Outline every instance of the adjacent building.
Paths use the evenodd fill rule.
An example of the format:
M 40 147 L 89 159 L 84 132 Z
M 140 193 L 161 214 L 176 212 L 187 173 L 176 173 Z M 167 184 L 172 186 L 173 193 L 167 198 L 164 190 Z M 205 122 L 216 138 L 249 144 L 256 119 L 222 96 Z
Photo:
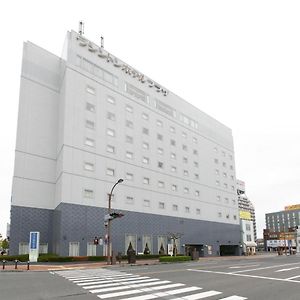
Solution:
M 108 205 L 108 195 L 113 185 L 120 179 L 125 180 L 114 189 L 111 203 L 113 212 L 121 212 L 124 216 L 113 221 L 111 235 L 114 251 L 125 253 L 130 245 L 139 253 L 146 251 L 152 253 L 166 252 L 172 235 L 178 236 L 176 247 L 180 254 L 194 247 L 203 255 L 239 254 L 241 242 L 239 212 L 237 197 L 233 141 L 231 129 L 196 108 L 153 80 L 86 38 L 82 34 L 72 31 L 67 33 L 62 57 L 58 57 L 30 42 L 24 42 L 14 175 L 12 190 L 10 241 L 11 254 L 28 252 L 29 231 L 40 231 L 40 251 L 56 253 L 62 255 L 105 255 L 106 239 L 104 221 Z M 95 237 L 99 238 L 99 246 L 92 243 Z M 178 71 L 178 76 L 187 77 Z

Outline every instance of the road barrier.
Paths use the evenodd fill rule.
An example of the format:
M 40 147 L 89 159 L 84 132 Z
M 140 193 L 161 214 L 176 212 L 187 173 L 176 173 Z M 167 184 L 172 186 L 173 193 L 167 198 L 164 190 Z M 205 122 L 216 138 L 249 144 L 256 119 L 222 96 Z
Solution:
M 27 264 L 27 270 L 31 269 L 30 268 L 30 261 L 24 262 L 22 262 L 18 260 L 10 261 L 2 260 L 2 270 L 5 270 L 5 267 L 9 265 L 14 265 L 14 269 L 17 270 L 18 268 L 18 264 Z

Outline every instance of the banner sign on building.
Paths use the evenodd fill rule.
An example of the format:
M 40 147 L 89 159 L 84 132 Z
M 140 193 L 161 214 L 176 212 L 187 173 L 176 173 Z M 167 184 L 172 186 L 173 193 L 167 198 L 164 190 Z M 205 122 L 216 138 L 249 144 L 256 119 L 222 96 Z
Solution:
M 39 245 L 40 233 L 38 232 L 30 232 L 29 247 L 29 261 L 32 262 L 37 262 L 39 254 Z
M 285 211 L 296 210 L 300 210 L 300 204 L 295 205 L 285 206 Z
M 240 219 L 245 220 L 251 220 L 251 213 L 247 211 L 242 211 L 241 209 L 240 214 Z

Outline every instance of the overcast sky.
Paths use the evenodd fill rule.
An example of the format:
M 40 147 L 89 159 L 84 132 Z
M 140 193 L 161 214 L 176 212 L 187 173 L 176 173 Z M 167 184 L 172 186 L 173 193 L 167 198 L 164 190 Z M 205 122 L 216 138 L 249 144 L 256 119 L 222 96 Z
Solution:
M 0 232 L 5 235 L 9 215 L 16 135 L 22 51 L 22 42 L 28 40 L 57 55 L 61 54 L 66 32 L 71 29 L 78 30 L 78 20 L 85 21 L 85 36 L 100 45 L 100 35 L 105 37 L 105 48 L 118 57 L 232 129 L 234 141 L 237 178 L 245 181 L 247 194 L 255 206 L 258 226 L 258 236 L 262 237 L 265 213 L 282 210 L 285 205 L 300 203 L 300 131 L 299 127 L 300 71 L 300 1 L 217 1 L 131 0 L 37 1 L 30 0 L 22 1 L 9 0 L 1 3 L 1 20 L 0 75 L 2 108 L 0 112 L 1 147 Z

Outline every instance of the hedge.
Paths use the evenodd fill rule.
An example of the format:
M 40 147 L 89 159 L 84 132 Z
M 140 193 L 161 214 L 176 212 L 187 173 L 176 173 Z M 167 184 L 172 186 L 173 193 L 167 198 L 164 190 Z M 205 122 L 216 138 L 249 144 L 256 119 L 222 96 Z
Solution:
M 191 260 L 191 256 L 161 256 L 160 258 L 159 256 L 159 261 L 162 262 L 176 262 L 189 261 Z
M 0 256 L 1 257 L 1 261 L 4 260 L 8 261 L 12 261 L 17 260 L 23 262 L 27 262 L 29 259 L 29 255 L 27 254 L 23 255 L 6 255 Z

